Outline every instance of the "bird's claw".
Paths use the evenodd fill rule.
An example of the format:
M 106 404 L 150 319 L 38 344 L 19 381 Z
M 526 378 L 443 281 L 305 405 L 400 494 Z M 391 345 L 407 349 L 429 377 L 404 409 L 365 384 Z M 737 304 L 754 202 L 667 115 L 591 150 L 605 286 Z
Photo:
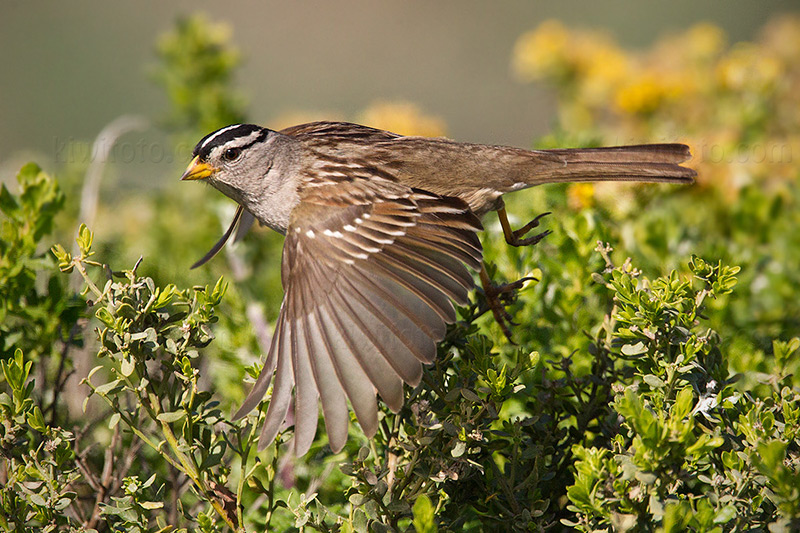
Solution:
M 487 308 L 491 310 L 495 320 L 510 343 L 516 344 L 513 340 L 510 327 L 518 325 L 506 308 L 517 300 L 517 291 L 522 288 L 527 281 L 539 281 L 535 277 L 524 277 L 513 282 L 500 285 L 495 284 L 486 276 L 483 282 L 483 287 Z
M 507 339 L 514 345 L 510 327 L 516 325 L 506 307 L 514 303 L 517 298 L 517 292 L 528 281 L 537 279 L 530 277 L 525 277 L 513 282 L 501 285 L 497 285 L 491 281 L 485 267 L 481 270 L 481 279 L 487 306 L 492 312 L 494 317 Z M 553 232 L 547 230 L 528 238 L 524 238 L 530 231 L 539 226 L 540 220 L 551 212 L 542 213 L 517 230 L 511 230 L 504 206 L 497 210 L 506 241 L 511 246 L 528 246 L 536 244 Z
M 541 241 L 548 235 L 552 233 L 552 231 L 548 230 L 528 238 L 522 238 L 533 229 L 539 226 L 539 223 L 542 218 L 552 213 L 546 212 L 537 216 L 522 227 L 507 234 L 506 239 L 507 243 L 516 247 L 534 245 Z

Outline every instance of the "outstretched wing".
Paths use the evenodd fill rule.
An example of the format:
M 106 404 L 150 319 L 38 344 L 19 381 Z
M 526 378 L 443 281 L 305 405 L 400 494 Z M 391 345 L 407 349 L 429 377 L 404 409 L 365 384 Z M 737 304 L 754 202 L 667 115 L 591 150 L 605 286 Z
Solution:
M 417 190 L 377 177 L 305 187 L 291 218 L 283 251 L 282 278 L 285 295 L 265 368 L 236 416 L 242 416 L 258 405 L 274 376 L 273 394 L 258 446 L 263 448 L 273 440 L 288 414 L 293 390 L 295 397 L 295 450 L 298 456 L 304 454 L 313 442 L 321 402 L 331 448 L 336 452 L 345 445 L 348 428 L 348 400 L 367 437 L 375 435 L 378 425 L 376 392 L 395 413 L 403 404 L 403 381 L 415 386 L 421 380 L 422 364 L 434 361 L 437 342 L 445 335 L 445 325 L 457 319 L 451 300 L 464 305 L 474 281 L 467 268 L 480 269 L 481 247 L 476 234 L 482 227 L 464 201 Z

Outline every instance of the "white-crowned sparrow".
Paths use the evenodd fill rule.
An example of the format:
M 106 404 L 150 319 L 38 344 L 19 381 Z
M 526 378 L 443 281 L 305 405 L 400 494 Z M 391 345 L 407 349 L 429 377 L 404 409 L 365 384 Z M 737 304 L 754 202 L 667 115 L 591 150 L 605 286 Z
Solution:
M 273 440 L 286 417 L 295 390 L 295 452 L 300 456 L 309 449 L 316 432 L 320 399 L 331 449 L 338 452 L 348 439 L 348 399 L 365 434 L 373 437 L 378 425 L 376 392 L 395 413 L 403 404 L 403 383 L 419 384 L 423 363 L 431 363 L 448 324 L 457 318 L 451 301 L 464 305 L 474 280 L 468 269 L 481 269 L 482 250 L 476 232 L 482 229 L 479 218 L 491 210 L 498 210 L 508 242 L 519 246 L 539 239 L 520 239 L 535 223 L 515 232 L 510 230 L 502 202 L 502 194 L 546 183 L 594 181 L 638 181 L 668 183 L 692 183 L 696 172 L 679 164 L 691 157 L 687 145 L 661 144 L 603 148 L 531 151 L 511 147 L 461 143 L 441 138 L 408 137 L 351 123 L 318 122 L 291 127 L 279 132 L 248 124 L 234 124 L 205 136 L 197 145 L 183 180 L 203 179 L 240 204 L 233 225 L 200 265 L 222 247 L 244 212 L 286 236 L 282 259 L 282 282 L 285 294 L 264 369 L 236 416 L 240 418 L 259 404 L 275 374 L 273 392 L 258 445 L 261 450 Z

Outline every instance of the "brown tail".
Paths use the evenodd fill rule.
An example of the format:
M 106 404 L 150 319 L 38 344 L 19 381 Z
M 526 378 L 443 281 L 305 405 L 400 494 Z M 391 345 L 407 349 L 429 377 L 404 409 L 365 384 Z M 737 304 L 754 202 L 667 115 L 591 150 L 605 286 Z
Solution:
M 694 182 L 696 171 L 679 165 L 691 157 L 689 147 L 682 144 L 650 144 L 600 148 L 544 150 L 540 152 L 554 157 L 547 157 L 548 164 L 538 164 L 536 168 L 534 184 L 545 183 L 594 181 L 633 181 L 689 184 Z

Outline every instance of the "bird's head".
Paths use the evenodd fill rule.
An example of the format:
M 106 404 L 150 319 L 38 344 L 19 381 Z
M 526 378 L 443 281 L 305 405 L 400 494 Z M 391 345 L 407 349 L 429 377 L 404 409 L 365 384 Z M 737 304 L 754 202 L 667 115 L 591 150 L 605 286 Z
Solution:
M 296 183 L 290 183 L 296 161 L 297 148 L 291 146 L 295 141 L 283 134 L 252 124 L 234 124 L 208 134 L 194 147 L 192 160 L 181 179 L 186 180 L 203 180 L 244 207 L 264 223 L 283 233 L 288 220 L 287 204 L 293 207 L 296 202 Z

